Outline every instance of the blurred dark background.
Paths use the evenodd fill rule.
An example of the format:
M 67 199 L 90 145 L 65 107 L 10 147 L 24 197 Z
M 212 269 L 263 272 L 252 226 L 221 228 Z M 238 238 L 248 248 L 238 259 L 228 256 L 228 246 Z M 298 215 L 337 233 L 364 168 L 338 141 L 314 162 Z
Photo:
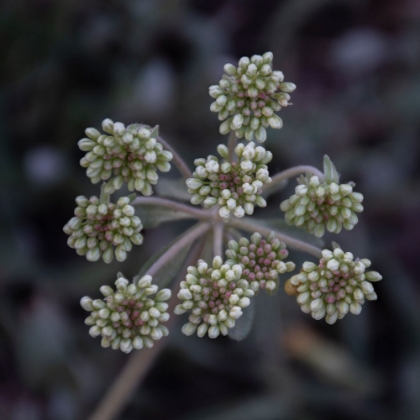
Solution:
M 248 0 L 177 0 L 122 0 L 118 1 L 46 0 L 13 0 L 0 5 L 1 50 L 0 137 L 0 418 L 8 420 L 69 420 L 86 418 L 127 360 L 127 355 L 100 347 L 100 342 L 89 337 L 79 299 L 85 294 L 97 295 L 99 285 L 112 283 L 118 270 L 132 277 L 143 261 L 172 239 L 181 227 L 170 224 L 145 232 L 145 245 L 133 249 L 125 263 L 90 263 L 67 247 L 62 227 L 73 214 L 75 196 L 99 194 L 77 162 L 83 155 L 76 146 L 88 126 L 98 127 L 106 116 L 122 122 L 159 123 L 162 135 L 180 150 L 188 162 L 213 152 L 220 141 L 217 117 L 209 111 L 208 86 L 219 81 L 224 62 L 236 63 L 241 56 L 273 51 L 275 67 L 299 87 L 292 95 L 293 106 L 281 111 L 284 129 L 270 132 L 266 145 L 273 153 L 272 172 L 297 164 L 321 166 L 323 153 L 328 153 L 342 174 L 343 181 L 353 180 L 365 197 L 365 209 L 355 230 L 325 241 L 336 240 L 355 255 L 368 258 L 385 279 L 375 286 L 380 300 L 366 303 L 360 316 L 349 315 L 332 327 L 301 313 L 294 299 L 279 292 L 276 298 L 258 296 L 255 329 L 245 341 L 237 343 L 226 338 L 212 340 L 181 336 L 179 320 L 165 348 L 119 418 L 123 419 L 178 420 L 307 420 L 420 419 L 420 299 L 418 286 L 420 233 L 420 2 L 416 0 Z M 292 191 L 292 187 L 273 197 L 265 214 L 279 216 L 278 204 Z M 291 252 L 297 262 L 307 257 Z

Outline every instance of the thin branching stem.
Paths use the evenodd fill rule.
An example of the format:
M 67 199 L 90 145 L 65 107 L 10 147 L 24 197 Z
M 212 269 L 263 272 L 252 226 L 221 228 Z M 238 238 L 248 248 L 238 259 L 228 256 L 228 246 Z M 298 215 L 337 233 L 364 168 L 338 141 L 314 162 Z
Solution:
M 148 275 L 154 276 L 163 266 L 176 257 L 180 250 L 197 239 L 201 236 L 205 234 L 210 228 L 210 222 L 201 222 L 194 226 L 188 233 L 183 236 L 170 247 L 168 249 L 149 269 L 147 272 Z
M 232 131 L 229 137 L 228 144 L 228 160 L 229 162 L 233 162 L 236 155 L 235 154 L 235 150 L 237 143 L 238 140 L 237 137 L 233 131 Z
M 111 420 L 117 417 L 131 397 L 135 389 L 143 380 L 152 366 L 154 361 L 160 353 L 165 347 L 168 341 L 167 339 L 163 339 L 156 342 L 152 348 L 147 348 L 134 352 L 121 372 L 111 386 L 98 406 L 87 420 Z M 173 293 L 169 301 L 168 312 L 172 314 L 174 308 L 179 301 L 174 291 L 178 289 L 180 282 L 184 279 L 186 267 L 196 264 L 196 263 L 202 252 L 205 241 L 204 237 L 197 245 L 190 254 L 178 278 L 171 287 Z M 176 318 L 172 315 L 166 325 L 170 329 Z
M 163 138 L 159 136 L 158 141 L 163 145 L 164 149 L 168 150 L 169 151 L 173 154 L 173 158 L 171 162 L 174 164 L 185 179 L 192 177 L 192 173 L 191 171 L 185 162 L 172 146 L 169 145 Z
M 310 173 L 317 176 L 322 180 L 324 179 L 324 174 L 318 169 L 314 167 L 306 165 L 301 165 L 299 166 L 293 167 L 283 171 L 277 174 L 272 177 L 272 181 L 270 184 L 266 184 L 263 188 L 263 190 L 271 189 L 269 190 L 275 189 L 276 186 L 280 184 L 285 180 L 289 178 L 294 177 L 306 173 Z
M 193 218 L 200 219 L 208 219 L 212 218 L 212 213 L 208 210 L 190 206 L 188 205 L 171 200 L 157 197 L 138 197 L 130 204 L 134 206 L 139 205 L 152 205 L 165 207 L 177 211 L 184 212 L 191 215 Z
M 223 241 L 224 227 L 224 223 L 222 222 L 218 222 L 213 224 L 213 233 L 214 237 L 213 246 L 213 255 L 214 257 L 219 256 L 223 258 Z
M 321 249 L 317 247 L 284 234 L 276 231 L 274 231 L 277 238 L 283 242 L 291 248 L 308 253 L 315 256 L 318 258 L 322 257 Z M 234 227 L 245 231 L 252 232 L 258 232 L 264 236 L 268 236 L 272 230 L 272 229 L 266 227 L 254 222 L 249 218 L 245 218 L 240 220 L 236 219 L 233 219 L 228 222 L 229 227 Z

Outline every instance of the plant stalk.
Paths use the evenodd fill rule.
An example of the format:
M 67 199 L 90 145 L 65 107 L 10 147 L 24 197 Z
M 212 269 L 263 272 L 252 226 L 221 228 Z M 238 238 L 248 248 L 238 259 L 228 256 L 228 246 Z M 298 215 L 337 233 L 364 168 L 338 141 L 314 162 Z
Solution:
M 314 167 L 306 165 L 301 165 L 299 166 L 293 167 L 285 170 L 277 174 L 272 177 L 272 181 L 270 184 L 266 184 L 263 188 L 263 191 L 268 189 L 272 190 L 283 181 L 289 178 L 305 173 L 310 173 L 317 176 L 322 180 L 324 179 L 324 175 L 321 171 Z
M 224 260 L 223 247 L 224 222 L 222 222 L 218 222 L 213 224 L 213 257 L 219 256 L 223 258 Z
M 236 156 L 235 154 L 235 150 L 237 143 L 238 140 L 236 134 L 232 131 L 229 137 L 228 144 L 228 160 L 229 162 L 233 162 Z
M 173 154 L 173 158 L 172 161 L 184 178 L 187 179 L 192 177 L 192 173 L 191 171 L 185 162 L 181 157 L 170 144 L 167 143 L 163 138 L 159 136 L 158 141 L 163 145 L 164 149 L 168 150 L 169 151 Z
M 119 375 L 109 389 L 102 400 L 88 419 L 89 420 L 111 420 L 117 417 L 131 397 L 135 389 L 145 377 L 153 365 L 154 361 L 167 344 L 168 339 L 162 339 L 154 343 L 153 348 L 145 348 L 140 351 L 135 351 L 130 358 Z M 204 237 L 190 254 L 177 280 L 172 286 L 172 291 L 176 290 L 183 279 L 187 267 L 196 263 L 201 254 L 205 241 Z M 169 301 L 168 312 L 173 313 L 174 308 L 178 302 L 176 293 L 173 293 Z M 169 329 L 174 322 L 176 317 L 172 316 L 166 324 Z
M 153 276 L 168 262 L 176 256 L 180 249 L 181 249 L 197 239 L 208 231 L 210 227 L 210 222 L 203 222 L 197 224 L 189 233 L 184 236 L 178 241 L 168 248 L 166 252 L 151 266 L 147 272 L 147 274 Z
M 137 197 L 131 204 L 132 206 L 141 205 L 152 205 L 165 207 L 177 211 L 184 212 L 190 215 L 194 218 L 199 219 L 209 219 L 213 217 L 212 213 L 208 210 L 190 206 L 188 205 L 171 200 L 157 197 Z

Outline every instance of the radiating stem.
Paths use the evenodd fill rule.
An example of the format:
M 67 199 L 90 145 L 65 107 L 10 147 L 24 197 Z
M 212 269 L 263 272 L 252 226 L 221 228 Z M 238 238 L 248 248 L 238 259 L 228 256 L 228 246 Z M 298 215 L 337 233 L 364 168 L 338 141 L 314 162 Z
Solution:
M 111 420 L 116 418 L 130 399 L 135 389 L 142 381 L 152 366 L 154 361 L 167 344 L 167 339 L 162 339 L 154 343 L 153 348 L 145 348 L 140 351 L 135 351 L 130 358 L 119 375 L 113 383 L 98 406 L 87 420 Z M 178 278 L 174 283 L 171 288 L 173 292 L 169 302 L 168 313 L 172 314 L 174 308 L 179 301 L 174 290 L 178 289 L 180 283 L 184 278 L 186 267 L 195 264 L 200 256 L 205 242 L 205 238 L 202 239 L 190 254 Z M 166 325 L 169 328 L 174 323 L 175 317 L 172 315 Z
M 275 186 L 279 185 L 286 179 L 300 175 L 306 173 L 310 173 L 317 176 L 322 180 L 324 179 L 324 175 L 321 171 L 314 167 L 305 165 L 301 165 L 299 166 L 293 167 L 283 171 L 277 174 L 272 177 L 272 181 L 270 184 L 266 184 L 263 188 L 263 190 L 271 189 L 269 190 L 275 189 Z
M 232 131 L 229 137 L 228 144 L 228 160 L 229 162 L 233 162 L 236 155 L 235 154 L 235 150 L 237 143 L 238 140 L 236 134 Z
M 171 162 L 174 164 L 185 179 L 192 177 L 192 173 L 191 171 L 185 162 L 172 146 L 169 145 L 163 138 L 159 136 L 158 141 L 163 145 L 164 149 L 168 150 L 169 151 L 173 154 L 173 158 Z
M 214 257 L 218 256 L 222 257 L 222 260 L 224 258 L 223 251 L 223 243 L 224 223 L 222 222 L 218 222 L 213 225 L 213 233 L 214 237 L 213 244 L 213 255 Z
M 194 207 L 170 200 L 156 197 L 138 197 L 130 204 L 134 206 L 137 205 L 152 205 L 165 207 L 171 209 L 175 211 L 179 211 L 184 212 L 190 214 L 193 218 L 200 219 L 208 219 L 212 217 L 212 213 L 208 210 Z
M 192 228 L 189 233 L 188 233 L 183 236 L 170 247 L 167 250 L 149 269 L 147 272 L 148 275 L 154 276 L 161 268 L 178 254 L 179 250 L 186 246 L 197 239 L 209 230 L 211 224 L 207 222 L 203 222 L 199 223 Z
M 100 203 L 103 204 L 109 204 L 110 200 L 110 194 L 105 193 L 105 191 L 106 183 L 104 182 L 101 187 L 100 198 Z
M 275 231 L 276 237 L 290 247 L 294 249 L 306 252 L 319 258 L 322 256 L 321 249 L 317 247 L 304 242 L 279 232 Z M 237 219 L 233 219 L 228 222 L 228 226 L 234 227 L 245 231 L 252 232 L 258 232 L 264 236 L 268 236 L 273 230 L 254 222 L 249 218 L 245 218 L 240 220 Z

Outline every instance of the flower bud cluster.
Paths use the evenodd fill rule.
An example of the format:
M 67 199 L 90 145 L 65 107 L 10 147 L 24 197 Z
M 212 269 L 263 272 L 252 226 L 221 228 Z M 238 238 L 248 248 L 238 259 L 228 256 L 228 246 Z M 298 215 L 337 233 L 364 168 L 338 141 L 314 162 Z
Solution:
M 353 184 L 339 184 L 335 182 L 327 182 L 320 180 L 318 176 L 308 176 L 301 176 L 298 180 L 299 185 L 296 187 L 295 192 L 290 198 L 281 203 L 280 209 L 285 212 L 285 219 L 288 224 L 305 227 L 307 231 L 314 234 L 318 237 L 322 237 L 326 230 L 333 233 L 339 233 L 344 228 L 350 231 L 357 224 L 358 220 L 356 213 L 363 211 L 363 195 L 357 192 L 353 192 Z
M 237 242 L 233 240 L 229 241 L 226 255 L 229 259 L 226 263 L 233 264 L 239 264 L 243 267 L 242 277 L 248 281 L 252 290 L 256 293 L 261 289 L 265 289 L 270 296 L 278 290 L 279 274 L 283 274 L 294 270 L 296 265 L 292 262 L 284 262 L 283 260 L 288 257 L 288 252 L 284 243 L 277 239 L 274 232 L 271 232 L 267 239 L 263 238 L 259 233 L 252 233 L 250 242 L 247 238 L 242 238 Z
M 115 122 L 106 118 L 102 123 L 102 127 L 106 134 L 102 134 L 94 128 L 88 128 L 85 132 L 87 136 L 79 141 L 78 145 L 81 150 L 87 152 L 80 162 L 81 166 L 87 168 L 86 173 L 93 183 L 109 180 L 106 185 L 105 192 L 110 194 L 119 189 L 126 183 L 130 191 L 136 190 L 147 196 L 153 194 L 152 185 L 156 184 L 158 180 L 157 170 L 167 173 L 170 169 L 169 161 L 174 157 L 171 152 L 164 150 L 162 145 L 157 140 L 157 130 L 142 124 L 132 124 L 126 127 L 120 122 Z
M 241 143 L 236 146 L 235 152 L 239 159 L 237 163 L 228 161 L 228 148 L 224 145 L 220 144 L 217 149 L 223 159 L 222 163 L 217 156 L 209 155 L 207 159 L 201 158 L 194 161 L 196 168 L 193 174 L 193 178 L 189 178 L 186 182 L 189 194 L 192 194 L 191 203 L 196 205 L 203 203 L 204 207 L 209 208 L 216 204 L 220 206 L 219 215 L 225 221 L 229 220 L 231 213 L 236 217 L 241 218 L 246 214 L 251 215 L 254 211 L 254 206 L 265 207 L 267 202 L 261 196 L 263 185 L 272 182 L 266 164 L 272 160 L 272 153 L 266 150 L 261 146 L 256 147 L 254 142 L 250 142 L 245 146 Z
M 182 281 L 178 297 L 183 302 L 175 307 L 174 313 L 178 315 L 190 311 L 189 322 L 183 325 L 182 332 L 186 335 L 193 335 L 196 331 L 198 336 L 202 337 L 207 334 L 211 338 L 217 338 L 219 334 L 227 335 L 229 328 L 233 328 L 236 320 L 242 315 L 242 310 L 250 305 L 250 299 L 255 293 L 250 287 L 249 283 L 243 276 L 242 266 L 223 263 L 222 257 L 218 256 L 213 259 L 212 267 L 202 260 L 198 261 L 197 267 L 192 266 L 188 267 L 186 279 Z
M 143 237 L 140 233 L 142 227 L 141 220 L 135 214 L 135 209 L 129 204 L 131 200 L 127 197 L 120 197 L 116 204 L 112 203 L 103 203 L 98 197 L 93 196 L 89 199 L 83 196 L 78 196 L 76 199 L 77 206 L 74 213 L 75 217 L 71 218 L 63 229 L 66 234 L 70 235 L 67 242 L 70 247 L 75 249 L 78 254 L 84 256 L 90 261 L 96 261 L 102 256 L 104 263 L 110 263 L 113 259 L 115 246 L 115 255 L 117 260 L 121 262 L 125 260 L 128 252 L 132 249 L 132 244 L 139 245 L 143 242 Z
M 217 99 L 210 105 L 210 111 L 218 113 L 219 120 L 224 122 L 220 125 L 220 134 L 226 134 L 233 130 L 238 138 L 245 138 L 250 141 L 255 137 L 258 142 L 264 142 L 267 136 L 266 131 L 267 126 L 277 129 L 281 128 L 283 123 L 276 113 L 283 107 L 289 106 L 290 94 L 297 87 L 292 83 L 284 82 L 284 74 L 280 71 L 273 71 L 272 65 L 273 55 L 270 51 L 261 56 L 254 54 L 251 58 L 245 57 L 240 58 L 237 68 L 231 64 L 227 64 L 223 67 L 225 72 L 218 85 L 210 86 L 209 91 L 210 97 Z
M 326 249 L 322 251 L 322 257 L 318 265 L 311 262 L 305 262 L 299 274 L 292 277 L 286 284 L 288 288 L 288 295 L 293 287 L 297 295 L 297 301 L 304 313 L 311 313 L 313 318 L 318 320 L 325 317 L 328 324 L 333 324 L 350 312 L 356 315 L 360 314 L 364 300 L 376 300 L 377 296 L 371 283 L 383 278 L 377 271 L 365 271 L 372 263 L 366 259 L 355 259 L 352 253 L 348 252 L 344 253 L 342 249 L 337 247 L 332 251 Z
M 110 347 L 115 350 L 119 349 L 126 353 L 130 353 L 133 349 L 140 349 L 144 347 L 153 347 L 153 341 L 168 335 L 168 328 L 161 324 L 169 320 L 167 300 L 171 297 L 171 291 L 167 289 L 158 290 L 157 286 L 152 284 L 152 277 L 148 275 L 144 276 L 135 284 L 130 283 L 121 274 L 115 283 L 116 290 L 108 286 L 102 286 L 99 291 L 104 295 L 104 299 L 92 299 L 86 296 L 81 299 L 81 307 L 90 313 L 84 323 L 90 326 L 89 333 L 92 337 L 102 336 L 101 347 Z

